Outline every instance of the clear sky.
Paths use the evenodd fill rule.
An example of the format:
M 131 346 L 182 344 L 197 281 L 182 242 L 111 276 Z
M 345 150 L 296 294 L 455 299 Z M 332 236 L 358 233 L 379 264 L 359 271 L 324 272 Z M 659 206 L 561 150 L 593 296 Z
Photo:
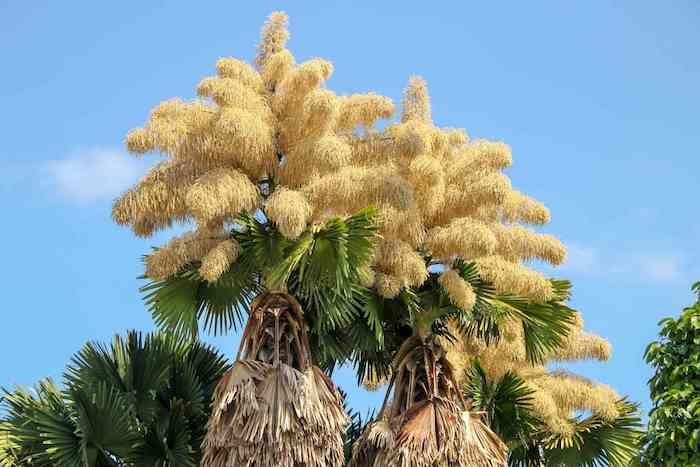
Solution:
M 437 124 L 467 128 L 469 135 L 507 141 L 514 149 L 514 167 L 508 172 L 519 189 L 544 201 L 551 208 L 553 221 L 545 230 L 560 237 L 570 248 L 569 262 L 554 274 L 574 280 L 574 306 L 582 310 L 588 329 L 611 340 L 615 351 L 611 362 L 570 366 L 586 375 L 608 383 L 648 407 L 646 382 L 651 373 L 641 359 L 646 344 L 656 336 L 658 319 L 674 314 L 691 301 L 690 284 L 700 278 L 697 191 L 700 172 L 697 144 L 700 127 L 700 4 L 695 0 L 656 1 L 424 2 L 399 1 L 315 2 L 154 2 L 31 1 L 0 4 L 0 203 L 4 265 L 0 272 L 0 385 L 29 384 L 44 376 L 59 376 L 70 356 L 88 339 L 102 340 L 128 329 L 153 329 L 138 292 L 141 255 L 164 238 L 139 240 L 110 221 L 110 202 L 155 160 L 137 160 L 125 154 L 123 139 L 128 130 L 143 123 L 151 106 L 173 96 L 192 97 L 198 80 L 211 73 L 219 56 L 253 57 L 260 26 L 271 10 L 282 9 L 291 14 L 291 48 L 299 60 L 319 56 L 335 62 L 335 73 L 328 85 L 340 94 L 373 90 L 398 101 L 410 74 L 421 74 L 429 82 Z M 382 394 L 351 391 L 353 405 L 361 409 L 379 403 Z M 211 340 L 231 354 L 238 340 L 232 335 Z M 343 387 L 350 389 L 352 378 L 347 371 L 336 378 Z

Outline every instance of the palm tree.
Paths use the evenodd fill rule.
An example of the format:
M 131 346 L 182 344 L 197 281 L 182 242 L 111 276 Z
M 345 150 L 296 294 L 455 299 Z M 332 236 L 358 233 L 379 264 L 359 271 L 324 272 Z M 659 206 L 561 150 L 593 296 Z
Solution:
M 0 464 L 9 467 L 79 467 L 94 466 L 193 467 L 199 465 L 202 455 L 200 447 L 205 434 L 205 425 L 211 411 L 211 396 L 217 382 L 229 367 L 222 355 L 209 347 L 193 341 L 183 341 L 164 334 L 143 335 L 131 331 L 124 337 L 116 336 L 110 346 L 90 342 L 74 356 L 64 375 L 64 387 L 60 388 L 50 380 L 40 381 L 33 390 L 19 389 L 5 394 L 4 403 L 7 413 L 0 423 Z
M 377 227 L 374 210 L 366 209 L 351 217 L 331 219 L 320 227 L 309 229 L 293 240 L 286 238 L 272 225 L 260 216 L 242 216 L 230 236 L 240 247 L 239 259 L 218 281 L 211 283 L 199 277 L 198 263 L 165 280 L 153 282 L 145 287 L 146 299 L 157 322 L 177 332 L 195 331 L 200 317 L 216 326 L 227 326 L 239 319 L 241 310 L 248 309 L 248 319 L 233 368 L 224 375 L 215 392 L 214 408 L 205 442 L 204 466 L 229 466 L 248 462 L 250 466 L 287 465 L 304 462 L 308 465 L 340 465 L 343 460 L 343 431 L 349 419 L 342 407 L 342 398 L 330 379 L 317 365 L 312 357 L 312 348 L 330 350 L 321 344 L 325 329 L 336 329 L 357 317 L 363 291 L 361 285 L 361 269 L 369 260 Z M 316 338 L 310 340 L 308 326 Z M 332 359 L 343 357 L 336 352 Z
M 475 303 L 469 312 L 454 304 L 439 272 L 430 272 L 427 280 L 419 287 L 402 291 L 396 299 L 386 299 L 376 296 L 367 303 L 366 312 L 380 322 L 382 339 L 378 342 L 362 337 L 372 333 L 371 320 L 357 320 L 347 335 L 355 344 L 354 357 L 360 380 L 370 387 L 388 383 L 384 404 L 376 419 L 365 428 L 353 451 L 352 466 L 449 465 L 474 465 L 497 466 L 506 464 L 507 448 L 483 418 L 482 408 L 463 393 L 458 382 L 461 378 L 455 365 L 460 359 L 449 358 L 454 341 L 468 335 L 495 342 L 500 338 L 500 323 L 506 320 L 518 320 L 528 341 L 527 351 L 530 359 L 537 362 L 564 342 L 568 325 L 572 318 L 572 311 L 566 308 L 553 308 L 546 303 L 538 304 L 510 295 L 498 294 L 490 284 L 482 280 L 474 263 L 456 261 L 454 270 L 475 292 Z
M 249 319 L 242 337 L 236 365 L 222 380 L 216 394 L 215 410 L 210 424 L 205 465 L 235 465 L 243 459 L 262 463 L 289 462 L 284 446 L 301 433 L 315 457 L 338 463 L 341 457 L 331 458 L 326 446 L 341 446 L 343 412 L 334 408 L 342 402 L 334 394 L 327 376 L 311 363 L 316 361 L 329 371 L 337 364 L 353 360 L 361 382 L 395 377 L 393 406 L 385 405 L 380 414 L 392 418 L 399 438 L 400 427 L 427 428 L 410 424 L 409 409 L 421 405 L 453 421 L 449 435 L 456 445 L 442 454 L 494 466 L 503 461 L 505 448 L 478 416 L 469 412 L 469 400 L 463 398 L 442 341 L 456 338 L 448 328 L 453 322 L 456 333 L 498 340 L 500 320 L 517 319 L 521 323 L 531 358 L 537 360 L 556 348 L 565 337 L 573 311 L 536 304 L 510 295 L 497 294 L 492 286 L 482 280 L 473 263 L 458 262 L 455 269 L 476 293 L 476 305 L 468 312 L 453 304 L 447 291 L 441 284 L 439 272 L 431 272 L 421 287 L 404 289 L 396 298 L 386 299 L 373 290 L 360 286 L 360 270 L 372 250 L 376 227 L 371 209 L 345 219 L 336 219 L 293 240 L 286 239 L 257 217 L 243 217 L 231 235 L 242 247 L 238 262 L 215 283 L 208 283 L 197 276 L 197 265 L 173 277 L 146 285 L 146 299 L 158 323 L 180 323 L 191 318 L 196 330 L 199 312 L 207 323 L 222 318 L 235 322 L 237 310 L 249 308 Z M 326 399 L 313 400 L 311 406 L 325 417 L 326 427 L 318 427 L 313 420 L 297 416 L 309 403 L 305 395 L 286 387 L 277 402 L 258 397 L 280 382 L 285 371 L 293 375 L 292 382 L 305 376 Z M 277 434 L 280 447 L 262 452 L 276 440 L 250 426 L 271 426 L 276 419 L 295 420 L 298 432 Z M 286 292 L 264 289 L 263 283 L 286 287 Z M 437 455 L 421 449 L 403 449 L 403 453 Z M 444 439 L 445 433 L 427 431 L 433 441 Z M 351 270 L 352 278 L 333 276 Z M 261 289 L 259 295 L 250 304 L 246 301 Z M 302 302 L 310 312 L 302 317 Z M 315 242 L 323 242 L 324 248 L 314 248 Z M 400 392 L 406 399 L 397 406 Z M 331 269 L 332 264 L 352 265 Z M 344 323 L 335 326 L 324 319 Z M 188 329 L 175 324 L 172 329 Z
M 485 423 L 508 447 L 508 464 L 515 466 L 559 465 L 568 467 L 608 465 L 629 466 L 638 451 L 640 422 L 636 406 L 607 388 L 561 371 L 548 374 L 551 396 L 540 387 L 540 369 L 545 362 L 596 357 L 603 360 L 610 352 L 604 340 L 583 332 L 579 314 L 564 303 L 569 297 L 570 284 L 566 281 L 551 281 L 555 295 L 548 302 L 536 303 L 511 295 L 499 294 L 477 274 L 473 264 L 459 263 L 457 270 L 476 292 L 476 301 L 470 315 L 453 305 L 436 272 L 417 290 L 404 292 L 399 298 L 373 307 L 380 318 L 386 319 L 383 326 L 384 348 L 358 349 L 359 377 L 372 387 L 390 380 L 384 405 L 377 419 L 364 430 L 355 449 L 353 462 L 355 466 L 392 465 L 403 461 L 410 465 L 439 465 L 438 453 L 428 448 L 435 439 L 449 439 L 448 433 L 438 431 L 443 427 L 419 416 L 436 411 L 424 401 L 447 399 L 467 402 L 471 420 Z M 566 430 L 552 429 L 540 402 L 541 397 L 552 397 L 561 414 L 568 414 Z M 488 359 L 489 371 L 483 369 L 473 348 L 463 342 L 480 342 Z M 574 404 L 593 413 L 582 419 L 566 404 Z M 416 439 L 426 443 L 409 450 L 400 448 Z M 368 332 L 359 321 L 351 339 Z M 498 461 L 498 456 L 492 453 L 481 460 L 484 465 Z M 519 361 L 510 361 L 513 344 L 518 348 Z M 426 398 L 425 393 L 432 383 L 439 390 Z M 461 394 L 456 398 L 451 391 L 452 387 L 461 387 Z M 509 368 L 497 376 L 492 375 L 499 368 Z M 499 441 L 480 445 L 499 446 Z M 571 402 L 559 401 L 559 397 L 570 398 Z M 514 324 L 516 342 L 511 342 Z M 482 430 L 485 438 L 491 430 Z M 414 325 L 396 326 L 402 322 Z M 388 354 L 393 356 L 388 367 Z M 402 342 L 398 351 L 395 342 Z

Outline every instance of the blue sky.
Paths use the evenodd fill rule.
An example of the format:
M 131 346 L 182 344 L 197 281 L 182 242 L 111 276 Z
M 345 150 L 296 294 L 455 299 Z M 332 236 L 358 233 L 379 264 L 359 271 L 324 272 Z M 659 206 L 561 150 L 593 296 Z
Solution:
M 696 139 L 699 133 L 700 84 L 700 6 L 695 0 L 638 1 L 538 2 L 135 2 L 3 2 L 0 6 L 0 45 L 3 71 L 0 75 L 0 204 L 5 267 L 1 269 L 0 385 L 29 384 L 44 376 L 58 377 L 71 355 L 87 340 L 104 339 L 130 328 L 149 330 L 153 326 L 138 294 L 141 255 L 165 237 L 141 241 L 109 220 L 110 201 L 133 182 L 154 159 L 138 160 L 124 154 L 123 139 L 128 130 L 143 123 L 151 106 L 171 96 L 193 97 L 197 81 L 211 73 L 219 56 L 252 58 L 261 23 L 272 10 L 283 9 L 291 15 L 291 48 L 299 60 L 319 56 L 335 62 L 335 73 L 328 85 L 340 94 L 372 90 L 398 101 L 410 74 L 422 74 L 430 85 L 435 120 L 439 125 L 465 127 L 470 135 L 507 141 L 514 149 L 514 167 L 508 172 L 517 187 L 548 204 L 554 221 L 545 229 L 561 238 L 570 248 L 569 262 L 554 274 L 574 280 L 574 305 L 583 312 L 588 329 L 611 340 L 615 354 L 608 364 L 576 364 L 569 367 L 612 386 L 648 407 L 646 381 L 651 374 L 641 358 L 646 344 L 656 336 L 658 319 L 676 313 L 693 299 L 688 286 L 700 278 L 698 243 L 700 232 L 696 194 L 700 171 Z M 382 394 L 351 391 L 352 404 L 361 409 L 381 402 Z M 210 339 L 231 355 L 238 344 L 234 335 Z M 345 371 L 336 378 L 347 389 L 353 378 Z

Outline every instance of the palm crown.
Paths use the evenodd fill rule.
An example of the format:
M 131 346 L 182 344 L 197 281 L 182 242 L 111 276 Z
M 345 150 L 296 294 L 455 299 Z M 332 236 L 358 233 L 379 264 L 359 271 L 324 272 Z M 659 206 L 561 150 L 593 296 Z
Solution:
M 49 380 L 41 381 L 32 392 L 22 389 L 6 394 L 4 402 L 8 413 L 0 425 L 0 439 L 5 439 L 5 445 L 0 444 L 0 464 L 7 467 L 34 466 L 42 467 L 125 466 L 197 466 L 201 457 L 201 448 L 211 404 L 210 397 L 214 387 L 229 366 L 223 356 L 209 347 L 196 342 L 184 341 L 165 334 L 145 335 L 132 332 L 123 337 L 117 335 L 110 346 L 91 342 L 74 356 L 65 373 L 63 389 Z

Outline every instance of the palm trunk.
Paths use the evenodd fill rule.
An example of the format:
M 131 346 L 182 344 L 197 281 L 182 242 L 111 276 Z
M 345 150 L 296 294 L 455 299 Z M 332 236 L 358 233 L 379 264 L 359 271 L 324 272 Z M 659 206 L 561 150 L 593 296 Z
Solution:
M 291 467 L 335 467 L 343 464 L 343 445 L 342 434 L 349 420 L 343 408 L 341 396 L 328 376 L 313 365 L 303 312 L 297 300 L 287 293 L 269 291 L 260 295 L 251 303 L 249 320 L 243 333 L 237 359 L 232 369 L 222 379 L 215 390 L 213 410 L 204 444 L 203 467 L 266 467 L 270 466 Z
M 445 357 L 445 351 L 432 336 L 425 338 L 414 335 L 403 343 L 396 356 L 394 377 L 388 389 L 386 400 L 376 421 L 368 426 L 353 450 L 352 467 L 499 467 L 507 465 L 507 447 L 469 408 L 456 382 L 451 366 Z M 393 398 L 389 399 L 388 394 L 393 388 Z

